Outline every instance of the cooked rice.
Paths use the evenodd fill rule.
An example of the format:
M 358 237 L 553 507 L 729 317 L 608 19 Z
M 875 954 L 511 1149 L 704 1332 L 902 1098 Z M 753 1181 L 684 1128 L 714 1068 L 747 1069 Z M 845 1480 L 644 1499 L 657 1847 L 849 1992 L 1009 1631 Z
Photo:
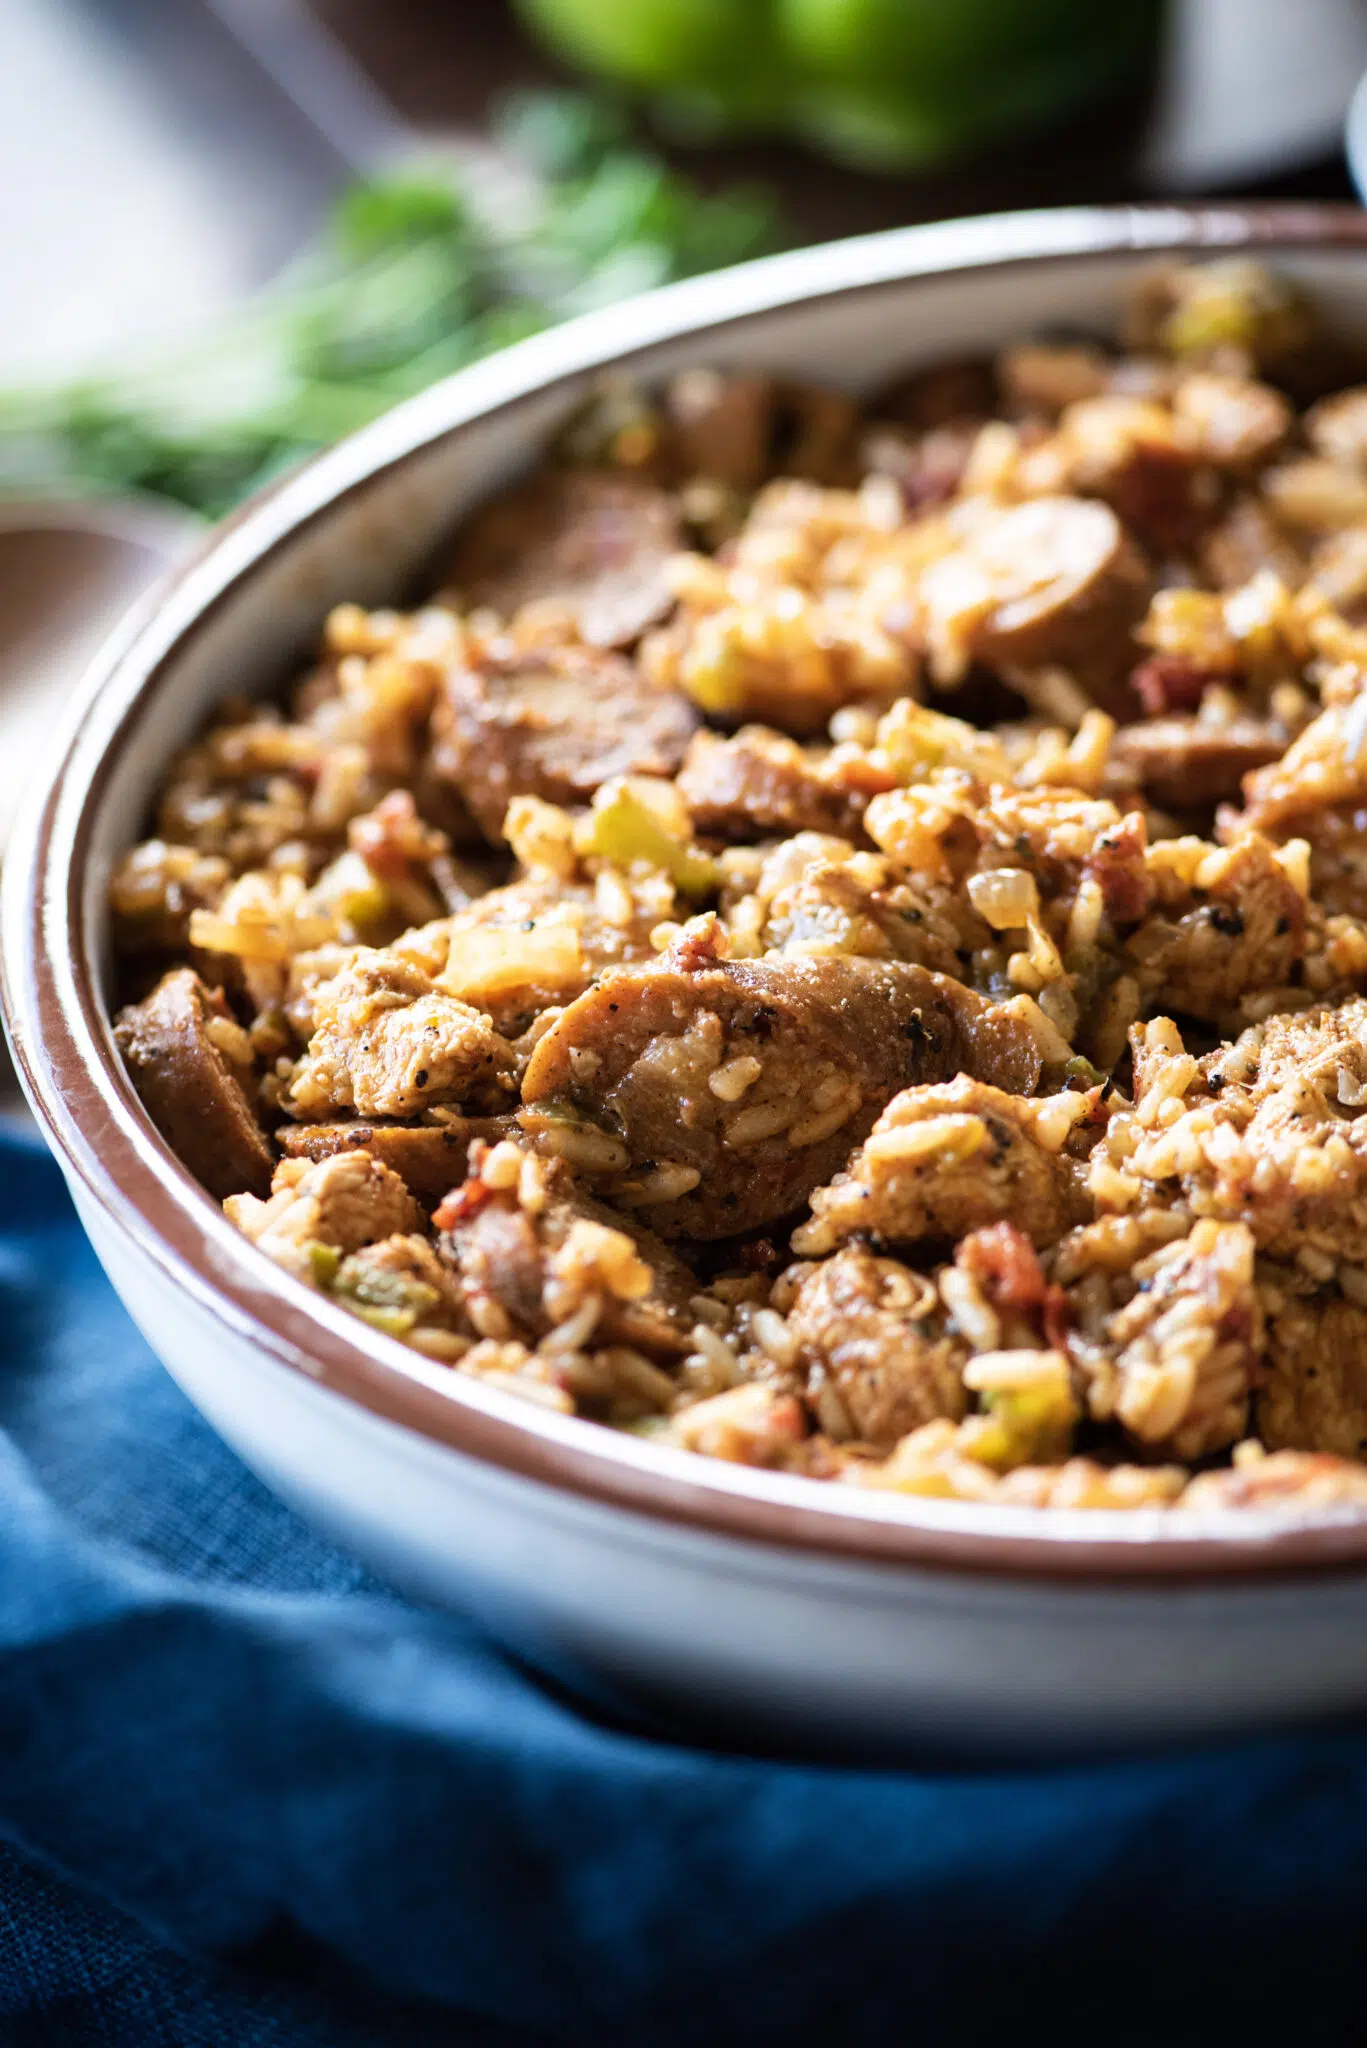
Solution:
M 147 1102 L 204 1179 L 224 1156 L 277 1160 L 226 1202 L 237 1227 L 303 1283 L 469 1380 L 705 1455 L 893 1492 L 1048 1509 L 1334 1513 L 1367 1504 L 1367 394 L 1341 393 L 1299 415 L 1285 392 L 1306 369 L 1312 314 L 1283 283 L 1242 260 L 1155 273 L 1130 308 L 1131 359 L 1092 344 L 1016 343 L 947 419 L 912 377 L 866 431 L 847 401 L 694 371 L 656 403 L 630 395 L 629 463 L 573 471 L 579 497 L 604 491 L 604 524 L 555 534 L 499 567 L 497 512 L 476 516 L 458 558 L 485 571 L 417 612 L 336 605 L 288 707 L 234 704 L 174 762 L 145 841 L 123 856 L 109 885 L 115 938 L 132 1002 L 118 1029 Z M 862 1060 L 944 1056 L 920 1009 L 834 1051 L 818 1012 L 727 1005 L 748 971 L 782 971 L 793 989 L 923 986 L 975 1019 L 956 1069 L 871 1085 Z M 708 426 L 743 415 L 793 471 L 755 479 Z M 568 1028 L 624 970 L 623 1013 L 587 1043 Z M 189 1024 L 158 977 L 190 967 L 205 993 Z M 625 1066 L 640 990 L 657 1020 Z M 743 1191 L 717 1225 L 719 1164 Z M 532 1086 L 569 1038 L 558 1093 Z M 800 1193 L 786 1210 L 768 1197 L 785 1174 Z

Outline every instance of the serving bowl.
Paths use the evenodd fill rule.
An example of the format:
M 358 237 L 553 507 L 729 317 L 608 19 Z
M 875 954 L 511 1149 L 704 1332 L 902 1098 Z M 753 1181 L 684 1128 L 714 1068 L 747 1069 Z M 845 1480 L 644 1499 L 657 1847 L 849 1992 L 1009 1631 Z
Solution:
M 1303 284 L 1341 324 L 1367 330 L 1367 218 L 1345 207 L 1061 210 L 915 228 L 783 256 L 667 289 L 528 341 L 433 388 L 253 501 L 127 623 L 88 679 L 17 829 L 4 873 L 3 958 L 7 1018 L 18 1068 L 97 1252 L 134 1319 L 192 1400 L 269 1485 L 383 1573 L 418 1596 L 474 1611 L 516 1649 L 568 1677 L 779 1741 L 873 1755 L 920 1745 L 1027 1748 L 1156 1740 L 1342 1713 L 1367 1703 L 1367 1516 L 1340 1511 L 1292 1521 L 1252 1510 L 1203 1516 L 1020 1509 L 863 1492 L 703 1459 L 543 1409 L 427 1361 L 306 1290 L 240 1237 L 153 1130 L 124 1076 L 108 1023 L 110 964 L 106 893 L 112 863 L 135 837 L 170 756 L 228 693 L 271 689 L 301 663 L 332 603 L 401 599 L 456 518 L 529 461 L 605 370 L 658 379 L 687 364 L 774 371 L 863 390 L 918 362 L 1051 325 L 1108 327 L 1135 272 L 1163 255 L 1256 251 Z

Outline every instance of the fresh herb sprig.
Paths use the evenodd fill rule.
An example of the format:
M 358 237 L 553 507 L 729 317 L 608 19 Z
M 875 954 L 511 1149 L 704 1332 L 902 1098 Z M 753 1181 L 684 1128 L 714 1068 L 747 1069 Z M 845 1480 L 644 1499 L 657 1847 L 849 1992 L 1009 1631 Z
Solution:
M 258 485 L 440 377 L 517 339 L 650 286 L 733 263 L 779 243 L 776 217 L 763 195 L 745 188 L 708 195 L 634 143 L 614 109 L 578 96 L 537 94 L 510 102 L 497 128 L 511 168 L 506 184 L 446 166 L 401 172 L 359 184 L 343 195 L 321 240 L 271 288 L 213 330 L 143 351 L 139 359 L 57 384 L 0 390 L 0 492 L 137 491 L 160 494 L 214 519 Z

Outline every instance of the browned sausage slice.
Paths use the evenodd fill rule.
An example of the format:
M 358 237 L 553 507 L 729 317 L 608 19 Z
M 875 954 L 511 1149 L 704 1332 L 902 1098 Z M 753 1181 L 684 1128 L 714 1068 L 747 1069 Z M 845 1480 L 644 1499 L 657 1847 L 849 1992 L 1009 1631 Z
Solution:
M 1149 580 L 1142 559 L 1109 506 L 1095 500 L 1046 496 L 988 515 L 967 537 L 962 547 L 925 572 L 922 595 L 932 642 L 957 642 L 966 656 L 994 667 L 1036 667 L 1051 664 L 1108 670 L 1124 665 L 1130 652 L 1130 632 L 1147 603 Z
M 695 734 L 676 780 L 698 832 L 730 841 L 747 841 L 808 831 L 838 835 L 865 843 L 860 821 L 864 804 L 857 797 L 821 779 L 819 753 L 765 726 L 751 725 L 725 737 L 705 729 Z
M 465 1179 L 470 1143 L 479 1138 L 492 1144 L 516 1131 L 512 1118 L 489 1117 L 454 1120 L 434 1125 L 352 1121 L 285 1127 L 276 1135 L 283 1155 L 317 1162 L 350 1151 L 362 1151 L 400 1176 L 417 1199 L 430 1206 Z
M 271 1149 L 249 1102 L 241 1077 L 243 1070 L 215 1039 L 215 1023 L 229 1026 L 216 1037 L 226 1042 L 234 1027 L 221 992 L 209 990 L 190 968 L 171 970 L 144 1001 L 121 1011 L 114 1034 L 138 1093 L 159 1131 L 192 1174 L 218 1199 L 246 1191 L 263 1197 L 269 1190 L 273 1164 Z
M 629 645 L 669 610 L 671 595 L 666 571 L 670 557 L 682 544 L 677 516 L 669 495 L 648 480 L 618 471 L 543 469 L 476 512 L 460 534 L 441 580 L 466 607 L 488 606 L 508 619 L 527 603 L 567 610 L 584 642 L 605 647 Z
M 524 793 L 565 804 L 585 803 L 607 779 L 627 772 L 669 776 L 677 769 L 699 720 L 695 709 L 682 695 L 650 686 L 631 662 L 620 656 L 567 647 L 454 669 L 448 674 L 434 720 L 433 769 L 456 787 L 489 840 L 499 844 L 509 800 Z
M 882 1106 L 903 1087 L 968 1071 L 1022 1093 L 1035 1086 L 1040 1052 L 1026 1026 L 952 980 L 911 964 L 828 958 L 625 969 L 610 973 L 568 1008 L 537 1044 L 524 1079 L 522 1123 L 534 1135 L 557 1120 L 564 1155 L 598 1180 L 608 1200 L 638 1210 L 663 1236 L 715 1239 L 773 1222 L 797 1209 L 867 1135 Z
M 1172 716 L 1140 721 L 1119 730 L 1111 746 L 1111 764 L 1163 809 L 1182 811 L 1241 799 L 1243 775 L 1280 759 L 1288 743 L 1284 729 L 1262 719 L 1241 716 L 1225 727 L 1203 723 L 1198 717 Z

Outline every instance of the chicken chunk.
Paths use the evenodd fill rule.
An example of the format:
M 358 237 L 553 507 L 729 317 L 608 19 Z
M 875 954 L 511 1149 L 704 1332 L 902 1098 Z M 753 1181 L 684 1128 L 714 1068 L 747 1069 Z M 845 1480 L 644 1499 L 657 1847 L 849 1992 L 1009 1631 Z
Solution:
M 1199 1062 L 1186 1053 L 1167 1019 L 1149 1025 L 1136 1055 L 1136 1113 L 1116 1120 L 1090 1164 L 1093 1182 L 1103 1206 L 1165 1206 L 1178 1196 L 1193 1215 L 1248 1225 L 1260 1251 L 1277 1258 L 1310 1260 L 1310 1270 L 1324 1270 L 1322 1260 L 1367 1264 L 1367 1122 L 1360 1113 L 1367 1098 L 1367 1002 L 1355 997 L 1335 1011 L 1317 1010 L 1271 1020 Z M 1169 1035 L 1167 1045 L 1154 1049 L 1159 1035 Z
M 510 619 L 525 605 L 565 614 L 585 643 L 605 647 L 628 645 L 670 608 L 667 563 L 682 541 L 672 499 L 654 483 L 619 470 L 544 469 L 479 510 L 467 524 L 446 566 L 442 580 L 466 607 L 485 606 Z
M 1201 865 L 1199 888 L 1174 891 L 1176 901 L 1161 903 L 1126 942 L 1146 998 L 1155 1008 L 1177 1010 L 1194 1017 L 1218 1020 L 1232 1012 L 1243 995 L 1287 985 L 1305 949 L 1306 902 L 1267 842 L 1251 834 Z
M 1132 1300 L 1109 1316 L 1102 1342 L 1103 1368 L 1083 1345 L 1080 1353 L 1093 1380 L 1090 1405 L 1097 1419 L 1116 1419 L 1135 1441 L 1188 1461 L 1225 1448 L 1245 1433 L 1262 1347 L 1262 1319 L 1254 1283 L 1254 1240 L 1246 1225 L 1201 1220 L 1188 1236 L 1151 1254 L 1132 1269 L 1137 1288 Z
M 875 854 L 854 851 L 844 842 L 815 834 L 799 834 L 779 845 L 764 861 L 750 898 L 735 907 L 736 924 L 759 911 L 764 919 L 759 931 L 766 951 L 816 958 L 836 953 L 908 961 L 957 978 L 963 970 L 960 955 L 979 935 L 984 942 L 988 931 L 951 892 Z
M 670 1361 L 686 1353 L 695 1317 L 690 1304 L 698 1283 L 680 1260 L 636 1220 L 615 1213 L 581 1192 L 561 1160 L 545 1161 L 506 1145 L 492 1155 L 476 1151 L 471 1176 L 436 1212 L 441 1256 L 459 1275 L 468 1312 L 482 1337 L 537 1342 L 555 1330 L 574 1332 L 574 1346 L 621 1344 Z
M 1315 405 L 1306 416 L 1306 433 L 1317 453 L 1340 467 L 1350 470 L 1367 470 L 1367 387 L 1358 386 L 1338 392 Z
M 271 1182 L 272 1152 L 246 1092 L 251 1072 L 251 1047 L 242 1029 L 232 1020 L 222 993 L 210 990 L 190 968 L 179 968 L 167 973 L 143 1002 L 125 1008 L 116 1020 L 115 1037 L 140 1098 L 159 1131 L 190 1172 L 218 1199 L 245 1189 L 264 1195 Z
M 432 771 L 453 785 L 490 842 L 501 844 L 509 801 L 517 795 L 534 795 L 558 804 L 586 803 L 601 783 L 622 774 L 673 775 L 699 722 L 696 711 L 680 693 L 652 686 L 625 657 L 564 645 L 530 653 L 489 654 L 476 665 L 457 665 L 447 672 L 433 721 Z
M 1367 807 L 1361 802 L 1347 802 L 1291 817 L 1283 828 L 1271 828 L 1271 836 L 1278 841 L 1301 840 L 1309 849 L 1309 893 L 1314 908 L 1331 917 L 1367 918 Z M 1225 820 L 1228 829 L 1236 829 L 1238 818 Z
M 426 973 L 391 953 L 358 948 L 346 966 L 312 993 L 313 1032 L 290 1086 L 289 1102 L 297 1117 L 314 1120 L 352 1111 L 363 1117 L 411 1117 L 430 1104 L 450 1104 L 477 1110 L 499 1108 L 513 1092 L 514 1056 L 510 1047 L 493 1029 L 487 1016 L 434 986 Z
M 413 1232 L 393 1234 L 347 1255 L 330 1277 L 325 1270 L 319 1276 L 331 1296 L 372 1327 L 444 1360 L 454 1361 L 463 1355 L 473 1334 L 465 1309 L 458 1277 L 442 1262 L 428 1238 Z
M 821 1417 L 824 1391 L 831 1389 L 850 1426 L 845 1433 L 882 1448 L 937 1417 L 960 1420 L 969 1405 L 961 1374 L 971 1352 L 965 1338 L 947 1333 L 947 1321 L 933 1282 L 890 1259 L 853 1247 L 820 1264 L 792 1269 L 797 1290 L 786 1323 L 806 1373 L 806 1396 Z
M 224 1211 L 239 1230 L 278 1263 L 310 1281 L 315 1278 L 313 1248 L 320 1245 L 342 1255 L 396 1234 L 420 1231 L 424 1220 L 420 1208 L 398 1175 L 365 1152 L 353 1150 L 316 1162 L 290 1158 L 277 1165 L 267 1201 L 243 1193 L 227 1199 Z
M 1246 791 L 1247 802 L 1239 824 L 1281 838 L 1298 831 L 1300 820 L 1329 806 L 1367 801 L 1367 750 L 1361 743 L 1364 700 L 1356 697 L 1349 702 L 1331 704 L 1297 737 L 1280 760 L 1251 776 Z
M 924 1240 L 955 1239 L 1001 1221 L 1018 1221 L 1038 1247 L 1050 1244 L 1090 1212 L 1082 1167 L 1062 1149 L 1072 1125 L 1087 1114 L 1086 1097 L 1072 1093 L 1030 1101 L 961 1075 L 945 1084 L 911 1087 L 891 1100 L 846 1170 L 811 1196 L 812 1218 L 793 1236 L 794 1249 L 804 1256 L 820 1255 L 853 1238 L 866 1237 L 881 1244 L 909 1245 Z
M 890 1094 L 915 1081 L 976 1070 L 1021 1090 L 1033 1087 L 1041 1066 L 1037 1042 L 1023 1018 L 915 965 L 842 958 L 720 962 L 703 958 L 609 974 L 561 1015 L 536 1045 L 523 1082 L 524 1125 L 538 1129 L 548 1113 L 579 1121 L 613 1202 L 644 1209 L 663 1235 L 712 1239 L 775 1221 L 796 1209 L 865 1136 Z
M 1266 1328 L 1266 1378 L 1257 1400 L 1258 1434 L 1271 1450 L 1301 1450 L 1367 1458 L 1367 1309 L 1340 1296 L 1299 1298 L 1292 1292 L 1269 1306 Z
M 1274 388 L 1255 379 L 1197 371 L 1180 380 L 1173 397 L 1173 411 L 1179 434 L 1200 459 L 1222 469 L 1249 469 L 1271 456 L 1286 438 L 1292 423 L 1292 409 L 1286 398 Z
M 747 1383 L 688 1406 L 672 1419 L 668 1438 L 681 1447 L 703 1455 L 760 1468 L 781 1468 L 792 1465 L 799 1455 L 806 1432 L 806 1420 L 800 1403 L 794 1395 L 761 1383 Z

